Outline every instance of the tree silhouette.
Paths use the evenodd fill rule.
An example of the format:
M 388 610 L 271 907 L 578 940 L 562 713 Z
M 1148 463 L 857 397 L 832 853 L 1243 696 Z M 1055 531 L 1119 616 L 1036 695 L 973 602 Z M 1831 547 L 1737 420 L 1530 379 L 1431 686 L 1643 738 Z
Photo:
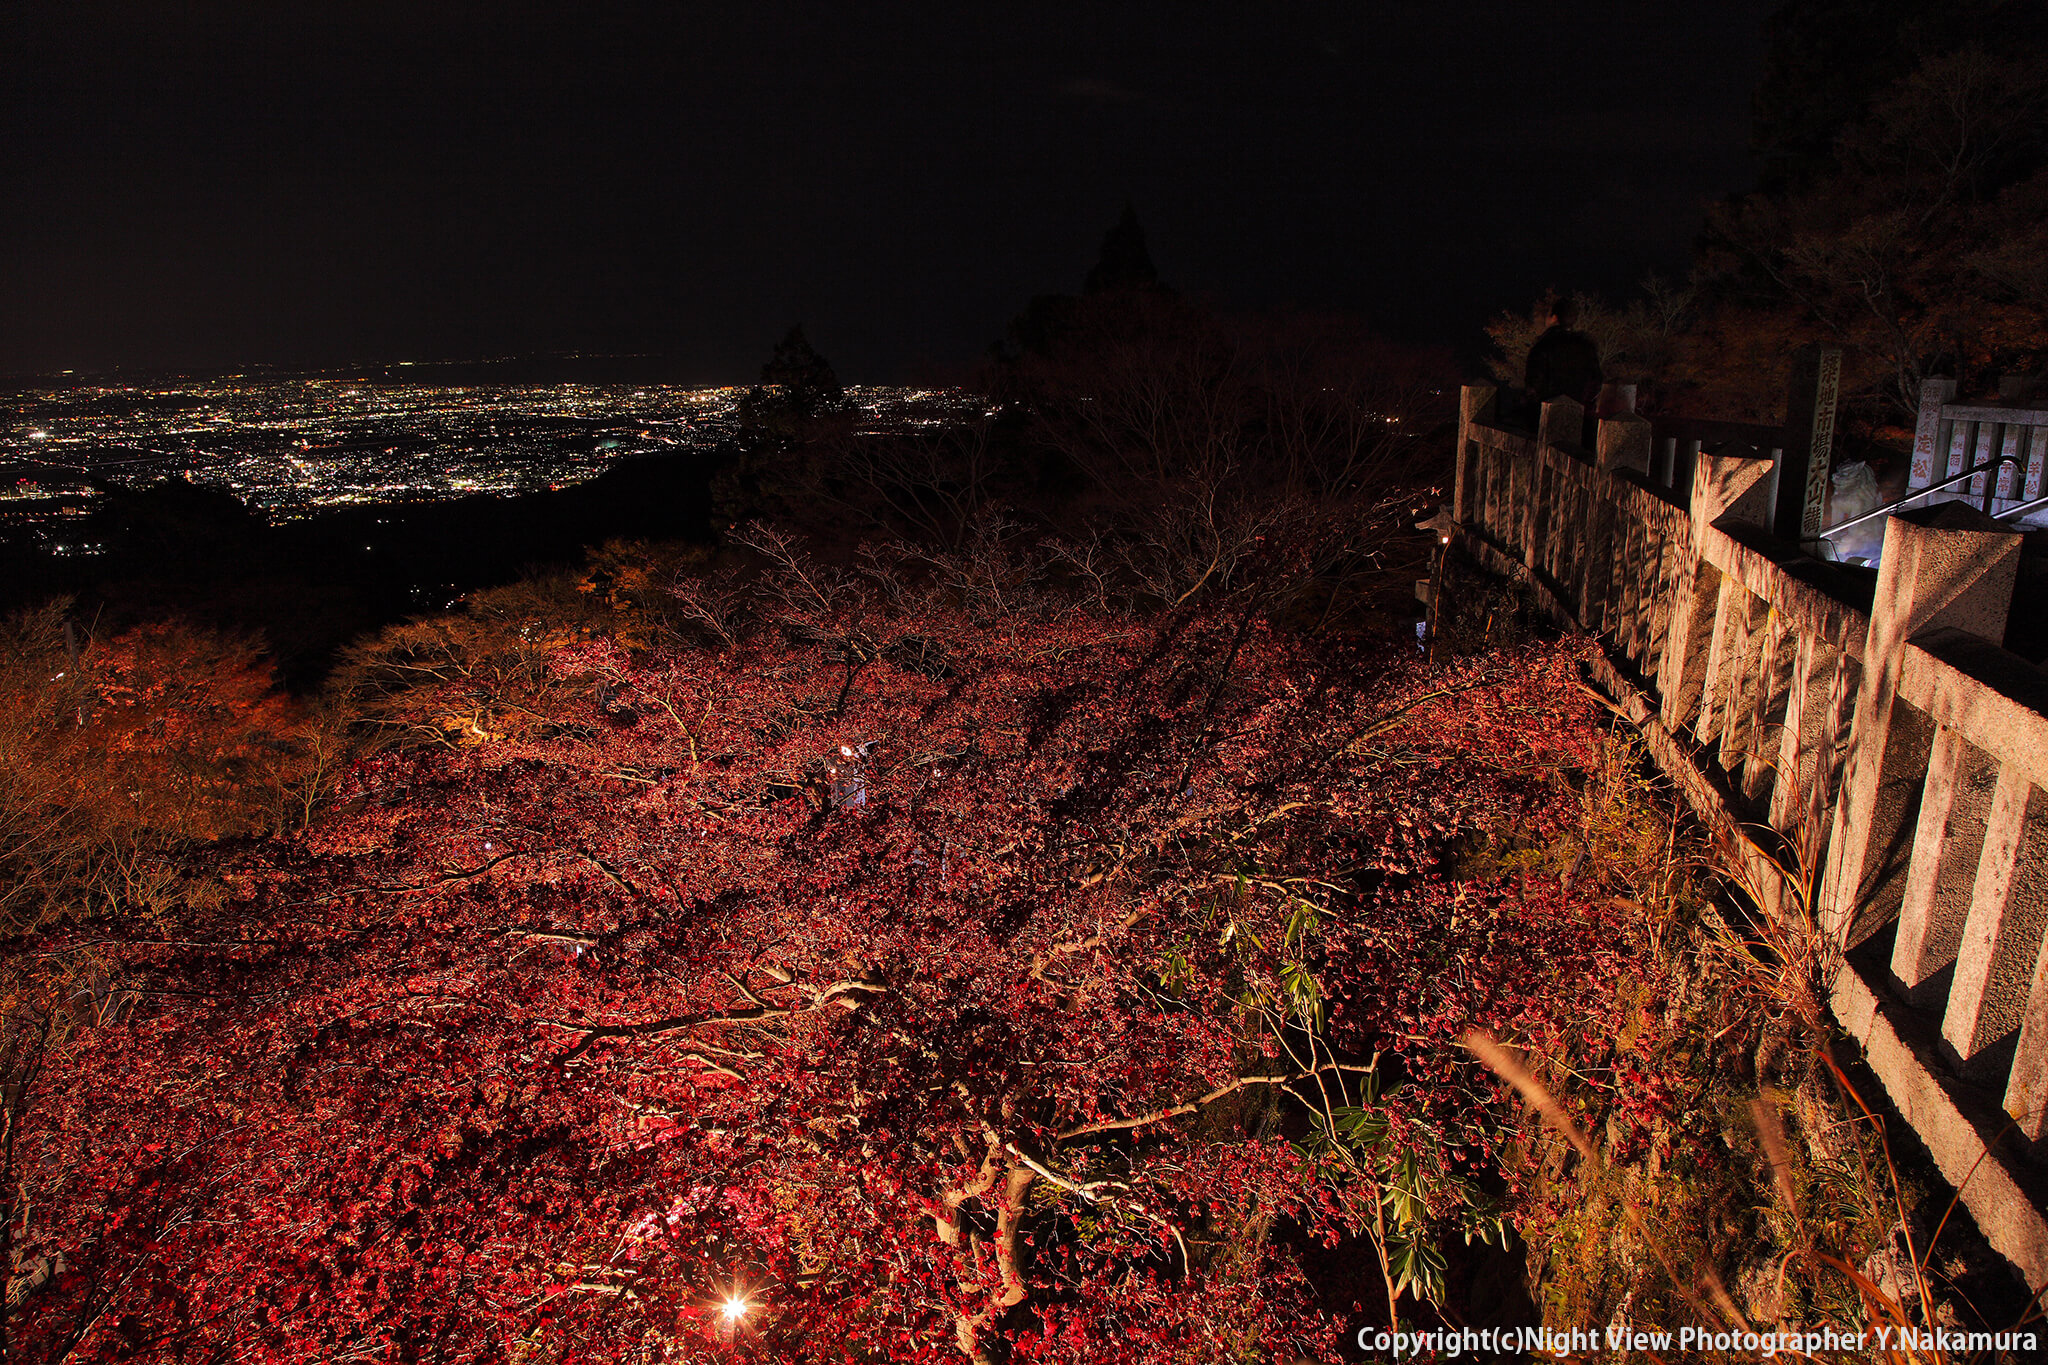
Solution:
M 761 386 L 750 391 L 746 402 L 753 404 L 757 415 L 772 413 L 800 419 L 808 419 L 839 410 L 844 404 L 844 391 L 831 364 L 807 340 L 800 325 L 796 325 L 774 346 L 770 359 L 761 368 Z
M 1895 415 L 1913 412 L 1923 377 L 1947 369 L 1968 383 L 1987 370 L 2037 368 L 2048 353 L 2048 279 L 2039 266 L 2048 196 L 2048 41 L 2016 33 L 1994 47 L 1973 44 L 1927 56 L 1905 76 L 1877 92 L 1859 117 L 1836 132 L 1829 160 L 1780 193 L 1761 193 L 1718 207 L 1710 217 L 1702 279 L 1726 306 L 1755 314 L 1784 316 L 1846 347 L 1851 384 L 1878 395 Z
M 998 363 L 1013 364 L 1024 357 L 1049 355 L 1076 332 L 1100 332 L 1106 325 L 1141 329 L 1148 325 L 1148 315 L 1161 300 L 1172 301 L 1174 292 L 1161 284 L 1133 206 L 1127 203 L 1117 222 L 1105 233 L 1095 262 L 1086 273 L 1082 297 L 1060 293 L 1036 295 L 1008 325 L 1004 338 L 990 349 Z
M 1084 294 L 1094 294 L 1156 286 L 1159 279 L 1134 208 L 1128 202 L 1116 223 L 1105 233 L 1096 262 L 1089 270 L 1084 283 Z
M 762 515 L 786 515 L 807 500 L 807 488 L 816 478 L 814 445 L 822 438 L 844 433 L 851 411 L 833 366 L 808 342 L 800 326 L 792 326 L 761 369 L 761 382 L 744 394 L 735 409 L 740 428 L 736 451 L 712 479 L 712 503 L 719 518 L 732 523 Z

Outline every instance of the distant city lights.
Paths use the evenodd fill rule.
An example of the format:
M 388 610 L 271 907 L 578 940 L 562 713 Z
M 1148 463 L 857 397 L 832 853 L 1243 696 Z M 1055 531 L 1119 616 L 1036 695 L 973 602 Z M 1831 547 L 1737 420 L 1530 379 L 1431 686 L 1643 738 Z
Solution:
M 339 508 L 560 490 L 588 481 L 623 459 L 711 450 L 736 433 L 743 389 L 574 384 L 450 386 L 313 379 L 275 380 L 236 378 L 140 386 L 82 384 L 18 392 L 0 410 L 0 540 L 27 539 L 56 554 L 95 553 L 73 537 L 57 543 L 53 519 L 84 514 L 107 488 L 141 488 L 174 478 L 227 491 L 274 524 Z M 955 391 L 854 386 L 847 391 L 860 431 L 883 432 L 969 420 L 983 415 L 987 400 Z

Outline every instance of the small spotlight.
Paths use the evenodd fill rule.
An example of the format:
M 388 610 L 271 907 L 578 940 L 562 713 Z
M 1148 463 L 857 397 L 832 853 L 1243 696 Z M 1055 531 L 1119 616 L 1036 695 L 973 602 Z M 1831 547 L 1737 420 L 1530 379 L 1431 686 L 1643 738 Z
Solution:
M 736 1323 L 746 1314 L 750 1306 L 745 1299 L 737 1297 L 729 1297 L 722 1305 L 722 1312 L 727 1321 Z

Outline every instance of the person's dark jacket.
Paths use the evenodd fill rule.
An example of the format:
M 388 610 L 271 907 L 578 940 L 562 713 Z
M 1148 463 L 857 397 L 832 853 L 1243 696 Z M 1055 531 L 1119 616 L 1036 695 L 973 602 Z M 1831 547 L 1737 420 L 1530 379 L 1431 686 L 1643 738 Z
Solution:
M 1540 402 L 1565 397 L 1589 406 L 1595 401 L 1602 383 L 1602 373 L 1597 345 L 1590 336 L 1555 323 L 1537 339 L 1529 351 L 1525 373 L 1525 386 L 1534 400 Z

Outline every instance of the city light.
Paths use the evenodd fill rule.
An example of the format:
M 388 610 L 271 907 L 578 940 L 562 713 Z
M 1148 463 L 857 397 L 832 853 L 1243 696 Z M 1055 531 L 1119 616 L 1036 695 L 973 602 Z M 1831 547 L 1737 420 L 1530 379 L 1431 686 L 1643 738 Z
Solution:
M 588 482 L 625 458 L 712 452 L 738 432 L 742 389 L 565 384 L 501 385 L 368 384 L 328 379 L 217 379 L 145 385 L 73 385 L 20 392 L 0 405 L 0 541 L 26 541 L 52 553 L 94 553 L 68 534 L 57 551 L 56 518 L 86 514 L 108 488 L 144 488 L 174 477 L 226 491 L 272 524 L 302 519 L 335 509 L 546 492 Z M 954 391 L 851 386 L 846 393 L 863 434 L 891 433 L 973 419 L 985 401 Z

